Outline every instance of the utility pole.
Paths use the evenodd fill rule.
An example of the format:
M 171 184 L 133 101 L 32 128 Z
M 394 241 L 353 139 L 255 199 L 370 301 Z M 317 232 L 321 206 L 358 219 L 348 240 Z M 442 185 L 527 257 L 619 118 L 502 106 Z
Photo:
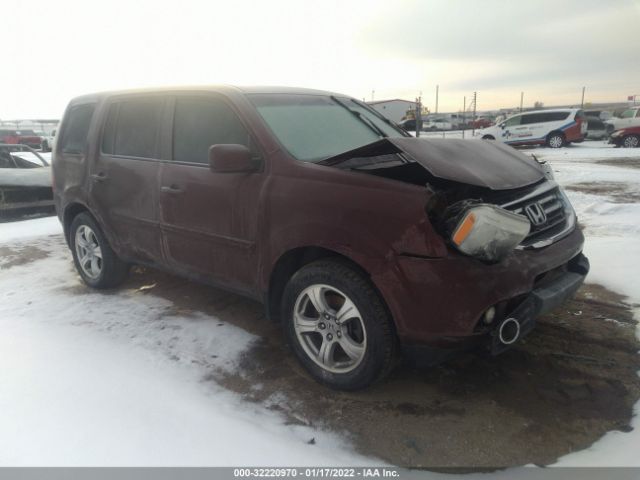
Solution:
M 463 103 L 462 116 L 463 120 L 462 131 L 462 137 L 464 140 L 465 136 L 465 131 L 464 127 L 466 122 L 466 117 L 465 113 L 466 109 L 466 96 L 464 96 Z
M 520 112 L 522 112 L 523 108 L 523 104 L 524 92 L 521 92 L 520 107 Z
M 421 96 L 420 96 L 416 98 L 416 102 L 415 123 L 415 129 L 416 137 L 419 137 L 420 135 L 421 128 L 422 124 L 422 120 L 421 113 L 422 107 L 421 100 Z
M 583 86 L 582 89 L 581 107 L 582 109 L 584 105 L 585 88 L 587 88 Z
M 472 136 L 475 136 L 476 113 L 477 111 L 477 91 L 475 91 L 473 95 L 473 107 L 472 132 Z
M 439 113 L 438 112 L 438 108 L 439 92 L 439 85 L 436 85 L 436 91 L 435 108 L 435 114 Z

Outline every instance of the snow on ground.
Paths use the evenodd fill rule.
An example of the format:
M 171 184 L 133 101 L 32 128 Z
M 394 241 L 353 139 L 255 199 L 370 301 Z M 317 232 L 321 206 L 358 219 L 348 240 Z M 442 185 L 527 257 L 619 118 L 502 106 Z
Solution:
M 0 350 L 0 466 L 77 466 L 124 465 L 128 466 L 243 465 L 307 465 L 368 464 L 372 462 L 356 454 L 339 437 L 308 427 L 286 426 L 278 414 L 241 402 L 239 398 L 206 378 L 213 371 L 236 369 L 239 356 L 255 338 L 241 329 L 204 314 L 184 316 L 173 310 L 170 301 L 126 291 L 104 294 L 80 288 L 56 218 L 44 218 L 0 225 L 0 248 L 20 248 L 20 241 L 32 236 L 28 243 L 48 253 L 46 258 L 23 265 L 0 265 Z M 306 443 L 314 437 L 315 445 Z
M 235 371 L 240 354 L 256 339 L 250 333 L 205 314 L 183 316 L 166 300 L 122 290 L 115 293 L 96 293 L 80 287 L 56 217 L 0 224 L 0 248 L 20 249 L 27 243 L 47 252 L 47 257 L 28 264 L 11 266 L 11 255 L 5 255 L 0 268 L 0 359 L 4 366 L 0 371 L 0 465 L 318 465 L 369 464 L 376 461 L 355 454 L 343 439 L 335 435 L 309 427 L 287 426 L 277 414 L 246 403 L 214 382 L 206 380 L 212 371 Z M 636 272 L 640 262 L 640 204 L 584 191 L 567 190 L 587 235 L 585 250 L 593 265 L 588 281 L 600 283 L 629 297 L 632 303 L 640 304 L 640 279 Z M 615 149 L 600 142 L 587 142 L 558 150 L 539 148 L 522 150 L 550 162 L 559 183 L 570 187 L 578 184 L 623 185 L 625 190 L 640 195 L 640 168 L 599 164 L 602 159 L 640 159 L 640 151 Z M 562 458 L 557 466 L 639 466 L 640 420 L 636 415 L 631 433 L 611 432 L 588 449 Z M 306 442 L 315 437 L 315 446 Z
M 567 193 L 577 213 L 580 223 L 584 225 L 586 238 L 585 251 L 591 262 L 591 271 L 588 277 L 589 282 L 598 283 L 627 296 L 635 308 L 636 319 L 640 321 L 640 276 L 637 271 L 640 266 L 640 203 L 625 203 L 615 198 L 567 189 Z M 617 185 L 622 184 L 626 191 L 640 194 L 640 165 L 636 163 L 635 168 L 630 165 L 625 167 L 625 159 L 640 161 L 640 150 L 612 148 L 604 142 L 593 141 L 558 149 L 539 148 L 525 151 L 551 163 L 557 181 L 564 186 L 575 186 L 579 184 L 593 184 L 610 188 L 611 184 Z M 635 416 L 632 423 L 634 429 L 631 433 L 610 432 L 588 449 L 563 457 L 556 466 L 640 466 L 639 450 L 640 446 L 640 404 L 635 404 Z M 617 162 L 615 166 L 595 162 L 603 160 Z M 640 326 L 636 333 L 640 339 Z

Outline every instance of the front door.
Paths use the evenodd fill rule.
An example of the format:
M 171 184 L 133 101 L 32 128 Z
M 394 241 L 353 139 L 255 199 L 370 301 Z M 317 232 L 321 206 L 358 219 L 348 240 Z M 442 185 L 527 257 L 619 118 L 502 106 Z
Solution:
M 158 201 L 159 143 L 161 120 L 166 99 L 159 96 L 136 98 L 125 97 L 110 104 L 103 132 L 100 151 L 90 173 L 91 196 L 98 214 L 105 225 L 116 238 L 122 254 L 144 262 L 156 263 L 162 261 L 158 214 Z
M 251 293 L 256 287 L 257 260 L 256 241 L 259 217 L 259 196 L 265 177 L 265 173 L 214 173 L 209 169 L 208 152 L 210 146 L 216 144 L 243 144 L 256 152 L 247 129 L 229 103 L 219 95 L 181 95 L 176 97 L 173 117 L 172 160 L 162 163 L 160 175 L 160 217 L 166 260 L 176 268 L 236 290 Z

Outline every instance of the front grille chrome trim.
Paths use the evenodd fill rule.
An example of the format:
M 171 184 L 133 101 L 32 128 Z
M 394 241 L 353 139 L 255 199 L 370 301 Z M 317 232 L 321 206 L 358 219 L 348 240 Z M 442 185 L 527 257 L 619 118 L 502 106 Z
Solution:
M 524 196 L 514 199 L 499 206 L 518 214 L 524 215 L 524 208 L 528 202 L 533 201 L 541 205 L 549 221 L 540 227 L 533 230 L 516 249 L 520 250 L 545 248 L 568 235 L 575 229 L 576 223 L 575 213 L 569 201 L 561 187 L 555 181 L 546 181 Z M 554 231 L 550 235 L 548 231 Z

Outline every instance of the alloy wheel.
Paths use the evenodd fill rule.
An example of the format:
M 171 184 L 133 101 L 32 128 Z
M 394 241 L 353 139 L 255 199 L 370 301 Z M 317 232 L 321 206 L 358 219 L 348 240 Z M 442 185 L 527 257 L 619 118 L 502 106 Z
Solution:
M 365 355 L 367 344 L 366 330 L 360 313 L 352 300 L 345 294 L 336 288 L 325 284 L 314 284 L 304 289 L 298 296 L 295 303 L 293 315 L 294 329 L 298 342 L 308 357 L 323 369 L 333 373 L 346 373 L 355 369 L 362 361 Z
M 558 148 L 562 147 L 564 141 L 561 135 L 554 135 L 549 138 L 549 146 L 552 148 Z
M 638 147 L 639 143 L 640 143 L 639 138 L 640 137 L 633 135 L 631 135 L 624 138 L 623 145 L 626 148 L 634 148 Z
M 94 279 L 98 278 L 102 271 L 103 264 L 102 251 L 94 231 L 88 225 L 82 225 L 76 230 L 75 239 L 75 247 L 77 259 L 81 269 L 89 278 Z

